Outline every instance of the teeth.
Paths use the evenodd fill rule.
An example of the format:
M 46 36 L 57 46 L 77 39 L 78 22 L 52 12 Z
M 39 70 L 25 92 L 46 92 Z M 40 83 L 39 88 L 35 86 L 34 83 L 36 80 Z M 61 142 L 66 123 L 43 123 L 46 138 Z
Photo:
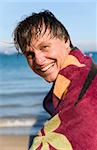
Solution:
M 51 64 L 50 64 L 47 66 L 41 69 L 42 72 L 43 70 L 43 72 L 48 70 L 50 67 L 54 65 L 54 63 L 53 63 Z

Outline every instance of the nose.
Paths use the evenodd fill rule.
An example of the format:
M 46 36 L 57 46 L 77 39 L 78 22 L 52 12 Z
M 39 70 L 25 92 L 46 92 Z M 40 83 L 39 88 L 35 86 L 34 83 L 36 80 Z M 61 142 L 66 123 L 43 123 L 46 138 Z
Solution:
M 44 65 L 45 59 L 45 58 L 42 52 L 36 52 L 35 54 L 34 61 L 36 64 L 41 66 Z

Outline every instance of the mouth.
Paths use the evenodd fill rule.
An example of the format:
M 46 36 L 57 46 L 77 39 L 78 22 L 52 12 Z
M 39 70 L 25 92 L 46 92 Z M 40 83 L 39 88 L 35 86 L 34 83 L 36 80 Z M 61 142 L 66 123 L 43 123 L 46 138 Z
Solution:
M 55 62 L 52 63 L 46 66 L 41 68 L 42 67 L 37 67 L 36 69 L 42 72 L 46 72 L 52 68 L 54 66 Z

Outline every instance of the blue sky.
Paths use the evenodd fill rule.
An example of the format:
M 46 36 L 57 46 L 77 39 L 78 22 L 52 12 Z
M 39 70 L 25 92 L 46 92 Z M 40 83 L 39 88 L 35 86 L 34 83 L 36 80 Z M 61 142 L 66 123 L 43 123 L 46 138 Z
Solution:
M 0 47 L 10 47 L 11 51 L 12 50 L 14 49 L 9 46 L 11 45 L 3 42 L 2 41 L 8 42 L 12 42 L 12 33 L 18 22 L 24 18 L 29 15 L 33 12 L 38 12 L 44 9 L 47 9 L 53 12 L 56 17 L 63 23 L 68 30 L 74 45 L 78 46 L 78 47 L 83 49 L 83 51 L 91 50 L 97 50 L 96 35 L 97 37 L 97 27 L 96 29 L 97 23 L 97 4 L 96 0 L 92 0 L 84 1 L 86 0 L 80 1 L 70 1 L 68 0 L 68 2 L 60 0 L 46 0 L 24 1 L 24 0 L 19 2 L 19 0 L 15 1 L 6 1 L 0 2 Z

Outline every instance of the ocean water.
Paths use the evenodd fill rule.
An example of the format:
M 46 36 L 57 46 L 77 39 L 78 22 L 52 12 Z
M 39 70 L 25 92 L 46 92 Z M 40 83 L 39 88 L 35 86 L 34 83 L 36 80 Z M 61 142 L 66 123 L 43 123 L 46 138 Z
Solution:
M 49 117 L 47 113 L 45 111 L 42 106 L 43 99 L 49 90 L 51 86 L 51 84 L 49 84 L 31 71 L 31 69 L 29 68 L 25 58 L 21 55 L 13 54 L 15 55 L 8 55 L 0 54 L 0 134 L 35 134 L 45 120 Z M 32 131 L 30 130 L 32 125 L 34 125 Z
M 43 124 L 43 123 L 49 116 L 43 108 L 42 104 L 43 100 L 43 99 L 49 90 L 51 86 L 51 84 L 49 84 L 41 78 L 32 72 L 30 68 L 29 68 L 25 58 L 20 54 L 19 55 L 15 54 L 8 55 L 4 54 L 0 54 L 0 135 L 15 134 L 22 134 L 26 135 L 30 134 L 35 135 L 39 129 Z M 87 52 L 86 54 L 91 56 L 96 64 L 97 62 L 97 52 Z

